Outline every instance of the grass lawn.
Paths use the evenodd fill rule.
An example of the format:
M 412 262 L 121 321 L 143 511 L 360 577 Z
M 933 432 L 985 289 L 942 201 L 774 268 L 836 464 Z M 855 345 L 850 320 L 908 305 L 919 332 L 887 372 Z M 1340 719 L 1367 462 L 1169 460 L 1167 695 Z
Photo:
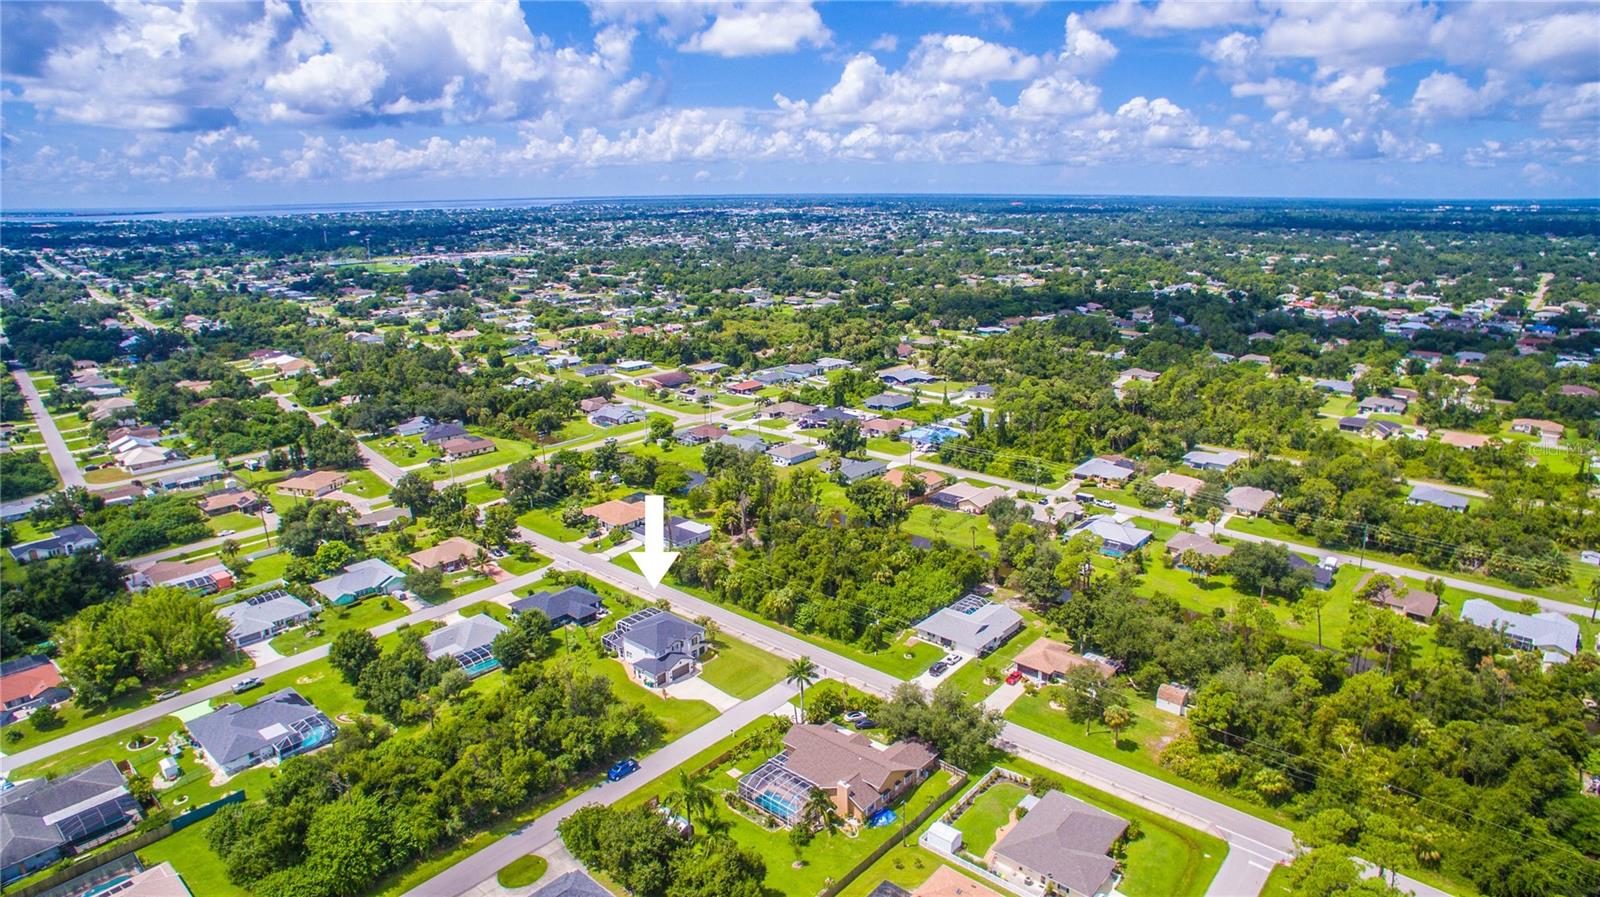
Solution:
M 213 534 L 218 534 L 225 530 L 233 530 L 236 538 L 245 537 L 262 534 L 262 520 L 255 515 L 238 512 L 231 512 L 210 518 L 205 522 Z
M 940 509 L 927 504 L 921 504 L 911 509 L 901 528 L 906 533 L 934 540 L 943 539 L 951 544 L 988 552 L 992 557 L 998 554 L 998 541 L 987 519 L 981 516 Z
M 703 701 L 674 699 L 647 688 L 633 680 L 620 662 L 608 656 L 600 656 L 598 646 L 601 633 L 597 631 L 578 630 L 571 633 L 570 645 L 563 643 L 552 656 L 555 663 L 573 663 L 580 670 L 604 676 L 611 682 L 619 699 L 640 704 L 664 722 L 664 744 L 716 718 L 719 714 L 715 708 Z
M 871 451 L 900 456 L 909 456 L 912 452 L 912 448 L 909 443 L 903 442 L 898 440 L 879 437 L 867 439 L 867 449 Z
M 120 482 L 130 479 L 130 475 L 119 468 L 111 467 L 102 467 L 102 468 L 84 473 L 86 482 L 94 484 L 103 484 Z M 47 456 L 45 463 L 49 463 Z
M 286 656 L 296 654 L 316 646 L 330 642 L 341 632 L 354 629 L 365 630 L 405 615 L 408 610 L 397 600 L 387 596 L 372 596 L 347 606 L 324 608 L 315 623 L 288 631 L 273 638 L 270 643 L 273 649 Z
M 487 615 L 504 624 L 510 624 L 512 618 L 509 610 L 506 606 L 490 600 L 482 600 L 461 609 L 460 613 L 463 618 L 478 615 Z
M 524 460 L 534 454 L 534 447 L 526 443 L 499 437 L 495 437 L 497 448 L 491 452 L 458 460 L 452 463 L 431 464 L 416 471 L 419 476 L 431 481 L 464 476 Z
M 1012 660 L 1026 647 L 1047 634 L 1060 639 L 1065 633 L 1048 627 L 1030 612 L 1024 615 L 1028 622 L 1028 627 L 990 655 L 964 664 L 944 681 L 953 682 L 970 700 L 975 702 L 985 697 L 998 686 L 998 682 L 991 684 L 985 683 L 986 672 L 993 671 L 998 677 L 1003 677 Z
M 517 518 L 519 524 L 541 535 L 561 541 L 574 541 L 585 536 L 588 530 L 569 527 L 562 522 L 559 507 L 544 508 L 536 507 L 524 513 Z
M 523 888 L 533 884 L 543 877 L 548 868 L 548 862 L 541 857 L 530 854 L 513 861 L 497 872 L 497 881 L 503 888 Z
M 211 849 L 206 839 L 206 834 L 211 824 L 209 820 L 184 829 L 141 849 L 137 853 L 147 866 L 168 862 L 183 876 L 185 883 L 194 894 L 221 897 L 249 897 L 249 892 L 228 881 L 225 864 Z
M 715 654 L 704 662 L 701 678 L 725 692 L 740 699 L 753 698 L 781 680 L 788 665 L 784 659 L 744 642 L 719 634 L 714 642 Z
M 469 504 L 476 505 L 482 505 L 503 497 L 503 491 L 486 478 L 473 483 L 467 487 L 466 499 Z
M 1028 793 L 1027 789 L 1013 782 L 1001 780 L 994 783 L 965 811 L 955 820 L 955 827 L 962 832 L 965 850 L 981 861 L 997 839 L 997 830 L 1010 822 L 1012 811 Z
M 535 552 L 530 551 L 527 560 L 520 559 L 515 553 L 509 554 L 502 558 L 495 559 L 492 563 L 508 573 L 518 576 L 535 571 L 549 564 L 550 560 Z
M 388 495 L 391 487 L 375 473 L 369 469 L 362 468 L 348 471 L 349 481 L 340 491 L 370 499 Z

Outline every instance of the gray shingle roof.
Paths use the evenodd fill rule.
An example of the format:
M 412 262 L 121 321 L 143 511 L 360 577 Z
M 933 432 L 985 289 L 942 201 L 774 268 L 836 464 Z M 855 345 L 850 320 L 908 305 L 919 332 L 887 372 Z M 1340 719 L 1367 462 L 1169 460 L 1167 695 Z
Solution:
M 491 645 L 496 637 L 507 630 L 506 626 L 487 614 L 477 614 L 448 625 L 423 637 L 422 644 L 430 660 L 447 656 L 452 657 L 465 652 Z
M 533 893 L 530 897 L 613 897 L 610 893 L 582 871 L 571 871 L 556 878 Z
M 574 585 L 558 591 L 537 593 L 510 603 L 510 609 L 521 614 L 535 609 L 552 621 L 567 619 L 582 621 L 593 617 L 603 606 L 601 598 L 589 590 Z
M 282 740 L 309 724 L 320 723 L 329 729 L 334 728 L 332 722 L 293 688 L 285 688 L 246 708 L 232 702 L 187 723 L 189 733 L 214 761 L 225 767 Z
M 1057 791 L 1051 791 L 1038 801 L 994 847 L 995 855 L 1042 874 L 1075 891 L 1087 894 L 1097 893 L 1115 869 L 1117 864 L 1106 854 L 1129 825 L 1125 820 Z
M 302 618 L 310 614 L 311 608 L 299 599 L 280 589 L 250 597 L 245 601 L 221 608 L 217 611 L 218 615 L 230 621 L 232 634 L 237 637 L 270 629 L 280 621 Z
M 380 558 L 371 558 L 350 565 L 341 573 L 313 584 L 314 590 L 331 600 L 345 594 L 352 594 L 377 587 L 386 581 L 403 575 L 399 570 Z
M 111 761 L 107 760 L 51 781 L 39 778 L 24 782 L 0 794 L 0 865 L 11 865 L 105 827 L 104 823 L 135 813 L 138 805 L 129 794 L 124 776 Z

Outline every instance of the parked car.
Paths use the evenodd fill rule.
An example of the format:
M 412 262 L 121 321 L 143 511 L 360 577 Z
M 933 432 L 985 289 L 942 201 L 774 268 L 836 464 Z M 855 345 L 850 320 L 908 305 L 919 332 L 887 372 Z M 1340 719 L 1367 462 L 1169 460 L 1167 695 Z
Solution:
M 219 530 L 216 535 L 220 537 L 227 537 L 235 535 L 236 530 L 232 529 Z
M 963 656 L 957 653 L 949 653 L 942 659 L 950 668 L 958 665 L 964 660 Z
M 1113 502 L 1109 500 L 1101 498 L 1094 499 L 1094 504 L 1099 507 L 1105 509 L 1116 509 L 1117 505 Z
M 864 717 L 852 723 L 853 727 L 858 730 L 876 729 L 877 725 L 875 721 L 866 717 Z
M 943 674 L 949 667 L 943 660 L 935 662 L 930 668 L 928 672 L 930 676 L 937 677 Z
M 238 682 L 232 687 L 232 691 L 236 694 L 241 694 L 252 689 L 259 687 L 263 684 L 259 678 L 255 677 L 249 677 Z
M 616 763 L 608 770 L 607 777 L 608 781 L 615 782 L 621 780 L 639 769 L 638 761 L 632 758 L 627 758 Z
M 179 690 L 173 689 L 160 693 L 157 697 L 157 701 L 165 701 L 178 697 L 183 693 Z
M 853 724 L 863 720 L 867 719 L 867 715 L 863 712 L 858 710 L 844 712 L 843 717 L 845 721 Z
M 1017 670 L 1012 670 L 1005 678 L 1004 682 L 1008 685 L 1016 685 L 1022 678 L 1022 673 Z

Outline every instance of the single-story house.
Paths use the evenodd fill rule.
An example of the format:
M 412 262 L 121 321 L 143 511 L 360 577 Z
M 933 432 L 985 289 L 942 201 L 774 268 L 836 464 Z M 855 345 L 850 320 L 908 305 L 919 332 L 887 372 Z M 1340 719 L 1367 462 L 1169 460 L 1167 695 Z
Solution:
M 882 393 L 866 399 L 863 404 L 868 409 L 880 412 L 884 411 L 891 412 L 910 407 L 916 401 L 909 395 L 894 393 Z
M 602 532 L 608 532 L 619 527 L 630 527 L 643 521 L 645 516 L 645 503 L 641 501 L 624 501 L 620 499 L 612 499 L 605 502 L 585 508 L 583 514 L 595 520 Z
M 1109 855 L 1129 827 L 1126 820 L 1053 789 L 1027 807 L 1027 812 L 995 844 L 991 852 L 993 870 L 1000 878 L 1020 883 L 1033 882 L 1044 884 L 1047 889 L 1077 897 L 1099 897 L 1111 893 L 1117 881 L 1117 862 Z
M 1226 471 L 1244 459 L 1245 455 L 1241 453 L 1224 450 L 1214 451 L 1197 449 L 1186 453 L 1181 460 L 1188 466 L 1194 469 L 1204 471 Z
M 916 451 L 925 451 L 952 439 L 958 438 L 965 435 L 961 430 L 948 426 L 936 424 L 916 427 L 902 433 L 900 437 L 903 441 L 910 443 Z
M 870 459 L 866 460 L 850 459 L 845 459 L 838 466 L 836 472 L 848 483 L 853 483 L 876 476 L 884 474 L 887 470 L 887 465 L 882 461 Z
M 702 424 L 676 432 L 675 437 L 680 443 L 691 446 L 700 445 L 719 439 L 728 434 L 728 429 L 712 424 Z
M 1190 551 L 1209 557 L 1221 559 L 1229 556 L 1234 552 L 1232 547 L 1219 544 L 1206 536 L 1188 532 L 1180 532 L 1171 537 L 1166 544 L 1166 553 L 1176 561 L 1184 553 Z
M 783 736 L 784 750 L 739 779 L 738 796 L 789 826 L 800 821 L 811 792 L 819 789 L 827 794 L 842 819 L 865 821 L 886 808 L 929 776 L 937 765 L 937 757 L 921 743 L 904 741 L 882 746 L 858 732 L 848 732 L 831 725 L 793 725 Z
M 1024 647 L 1013 661 L 1013 668 L 1028 678 L 1041 683 L 1057 680 L 1065 676 L 1071 669 L 1081 666 L 1093 667 L 1104 679 L 1116 674 L 1116 666 L 1103 658 L 1093 655 L 1081 655 L 1071 650 L 1069 646 L 1053 639 L 1041 638 Z
M 1358 402 L 1358 411 L 1362 414 L 1383 414 L 1402 415 L 1407 411 L 1408 403 L 1403 399 L 1391 396 L 1370 396 Z
M 453 437 L 442 441 L 438 444 L 438 448 L 447 458 L 456 459 L 470 457 L 489 453 L 495 451 L 496 443 L 491 439 L 475 434 L 468 434 L 463 436 Z
M 964 482 L 957 482 L 934 493 L 929 500 L 939 506 L 972 514 L 983 514 L 994 501 L 1006 496 L 1005 490 L 997 486 L 978 487 Z
M 194 467 L 162 477 L 155 484 L 157 489 L 163 492 L 196 488 L 208 483 L 225 479 L 229 475 L 219 463 L 211 463 L 202 466 Z
M 45 538 L 10 546 L 8 550 L 15 561 L 21 563 L 50 558 L 67 556 L 82 550 L 99 546 L 100 540 L 90 527 L 80 524 L 73 524 L 55 531 L 52 535 Z
M 602 886 L 582 870 L 580 869 L 564 873 L 550 880 L 528 896 L 530 897 L 613 897 L 613 892 Z
M 1331 558 L 1324 558 L 1321 563 L 1314 564 L 1297 554 L 1291 552 L 1289 556 L 1289 565 L 1296 570 L 1306 570 L 1314 587 L 1323 590 L 1330 589 L 1333 585 L 1338 562 Z
M 131 591 L 139 591 L 156 586 L 171 586 L 188 589 L 203 594 L 210 594 L 232 588 L 234 584 L 233 573 L 216 557 L 189 562 L 178 560 L 156 562 L 136 570 L 124 580 Z
M 509 629 L 489 614 L 476 614 L 462 619 L 429 633 L 422 638 L 422 645 L 430 661 L 448 657 L 456 661 L 460 668 L 475 677 L 498 668 L 500 662 L 493 656 L 492 643 L 502 633 Z
M 1355 433 L 1382 439 L 1386 439 L 1403 432 L 1404 428 L 1399 424 L 1389 421 L 1357 416 L 1340 417 L 1337 425 L 1341 431 Z
M 391 431 L 394 435 L 402 437 L 419 436 L 423 434 L 436 423 L 431 418 L 424 416 L 416 416 L 393 427 Z
M 1410 588 L 1401 584 L 1398 593 L 1396 589 L 1385 587 L 1371 597 L 1372 602 L 1417 622 L 1425 623 L 1430 621 L 1437 611 L 1440 604 L 1440 596 L 1418 589 Z M 1365 587 L 1370 575 L 1357 584 L 1356 590 L 1358 595 Z
M 1101 514 L 1088 517 L 1070 532 L 1069 538 L 1081 532 L 1089 532 L 1101 540 L 1101 553 L 1111 557 L 1120 557 L 1138 550 L 1151 540 L 1152 535 L 1150 531 L 1142 529 L 1108 515 Z
M 1226 505 L 1229 511 L 1247 516 L 1256 516 L 1263 512 L 1278 496 L 1274 491 L 1249 486 L 1240 486 L 1229 490 L 1225 495 Z
M 570 624 L 588 625 L 597 621 L 606 611 L 601 597 L 586 588 L 572 586 L 556 591 L 539 592 L 509 603 L 509 609 L 514 615 L 535 611 L 542 613 L 554 628 Z
M 1355 387 L 1352 381 L 1332 379 L 1319 379 L 1314 382 L 1314 388 L 1339 395 L 1348 396 L 1353 395 Z
M 218 609 L 216 614 L 230 622 L 230 637 L 234 644 L 241 647 L 269 639 L 310 619 L 314 612 L 313 608 L 284 590 L 276 589 L 251 596 L 243 601 Z
M 1165 471 L 1152 478 L 1151 483 L 1159 488 L 1177 492 L 1188 498 L 1192 498 L 1206 485 L 1205 481 L 1198 478 L 1169 471 Z
M 132 473 L 148 470 L 181 460 L 185 456 L 173 449 L 160 446 L 133 446 L 116 454 L 116 463 L 126 471 Z
M 348 484 L 349 476 L 341 471 L 312 471 L 295 475 L 278 483 L 276 489 L 281 494 L 298 497 L 315 498 L 337 490 Z
M 198 501 L 200 509 L 208 516 L 217 516 L 235 512 L 249 514 L 254 513 L 260 508 L 261 499 L 254 491 L 243 489 L 228 489 L 206 495 Z
M 663 687 L 694 675 L 698 669 L 698 660 L 708 645 L 704 629 L 671 613 L 650 606 L 619 621 L 613 630 L 602 637 L 602 645 L 622 662 L 640 683 L 651 688 Z
M 405 588 L 406 578 L 402 572 L 381 558 L 370 558 L 349 565 L 341 572 L 311 585 L 327 603 L 334 605 L 347 605 L 367 596 L 379 594 L 391 594 Z
M 994 603 L 976 595 L 967 595 L 916 623 L 914 627 L 917 637 L 923 641 L 975 657 L 986 655 L 1001 646 L 1023 628 L 1023 620 L 1020 614 L 1006 605 Z
M 1453 511 L 1462 512 L 1468 509 L 1469 501 L 1466 496 L 1426 484 L 1415 484 L 1412 489 L 1407 499 L 1406 503 L 1410 505 L 1418 505 L 1427 504 Z
M 1076 466 L 1072 472 L 1074 477 L 1088 481 L 1097 481 L 1109 484 L 1121 484 L 1134 474 L 1134 465 L 1125 459 L 1113 459 L 1094 457 Z
M 831 426 L 836 423 L 855 421 L 859 424 L 859 418 L 855 415 L 842 408 L 834 407 L 821 407 L 799 418 L 797 423 L 800 429 L 819 429 Z
M 444 572 L 454 572 L 470 565 L 483 549 L 471 541 L 454 535 L 431 547 L 409 554 L 408 559 L 413 566 L 420 570 L 439 568 Z
M 1462 621 L 1503 633 L 1512 648 L 1528 651 L 1536 650 L 1541 652 L 1545 663 L 1564 663 L 1581 650 L 1581 631 L 1575 621 L 1560 613 L 1546 612 L 1530 615 L 1506 610 L 1484 599 L 1473 598 L 1464 602 L 1459 616 Z
M 743 436 L 731 433 L 714 440 L 719 444 L 730 446 L 741 452 L 765 452 L 768 447 L 767 443 L 759 437 L 753 436 Z
M 817 406 L 807 404 L 794 401 L 783 401 L 770 406 L 763 411 L 764 416 L 769 419 L 783 419 L 791 421 L 796 421 L 817 411 Z
M 926 492 L 933 492 L 946 483 L 946 477 L 941 473 L 930 470 L 917 470 L 905 467 L 899 467 L 887 471 L 884 475 L 885 481 L 898 488 L 905 488 L 911 479 L 921 480 Z
M 1517 418 L 1512 421 L 1510 429 L 1514 432 L 1558 439 L 1565 433 L 1565 426 L 1552 420 Z
M 910 367 L 897 367 L 884 370 L 878 373 L 880 380 L 889 383 L 902 385 L 930 383 L 936 380 L 933 375 Z
M 663 531 L 664 540 L 668 549 L 691 547 L 701 544 L 709 540 L 713 531 L 711 526 L 676 515 L 669 515 L 664 522 Z M 642 519 L 630 525 L 629 529 L 640 539 L 644 538 L 645 521 Z
M 282 759 L 309 751 L 332 741 L 338 732 L 336 724 L 293 688 L 286 688 L 248 706 L 228 703 L 212 712 L 188 721 L 186 727 L 191 737 L 209 759 L 226 774 L 232 775 L 265 761 Z
M 0 792 L 0 816 L 5 822 L 0 828 L 0 884 L 8 884 L 74 853 L 133 828 L 142 817 L 138 802 L 129 791 L 126 778 L 111 760 L 104 760 L 89 767 L 54 778 L 40 777 L 27 780 Z
M 594 396 L 582 399 L 579 403 L 579 408 L 582 413 L 589 414 L 599 410 L 610 403 L 610 399 L 604 396 Z
M 815 366 L 819 372 L 829 372 L 848 369 L 854 367 L 853 363 L 845 359 L 833 357 L 822 357 L 815 360 Z
M 908 420 L 899 418 L 876 418 L 862 423 L 861 428 L 863 435 L 869 437 L 893 437 L 912 426 L 912 422 Z
M 637 384 L 648 389 L 677 389 L 693 383 L 693 375 L 683 371 L 668 371 L 639 378 Z
M 425 430 L 421 437 L 421 441 L 426 444 L 437 444 L 452 438 L 468 435 L 468 430 L 461 424 L 457 422 L 443 422 L 434 424 Z
M 765 384 L 758 380 L 752 379 L 738 382 L 724 387 L 725 391 L 737 395 L 746 396 L 755 394 L 765 387 Z
M 774 446 L 767 451 L 768 455 L 772 457 L 774 464 L 780 467 L 794 466 L 817 457 L 816 451 L 812 446 L 798 443 L 786 443 Z
M 1180 716 L 1186 715 L 1192 696 L 1191 689 L 1175 683 L 1166 683 L 1158 687 L 1155 704 L 1157 709 Z
M 352 522 L 359 530 L 380 529 L 385 529 L 396 523 L 405 524 L 413 519 L 413 515 L 409 509 L 403 506 L 392 506 L 356 517 Z
M 631 406 L 612 403 L 604 406 L 589 415 L 588 419 L 591 424 L 605 428 L 621 426 L 644 421 L 646 417 L 645 413 L 639 409 Z
M 687 370 L 706 375 L 715 374 L 725 369 L 729 366 L 721 362 L 713 361 L 708 361 L 687 366 Z
M 1004 897 L 1001 893 L 981 884 L 950 866 L 940 864 L 935 866 L 932 874 L 912 891 L 906 892 L 891 883 L 886 883 L 898 890 L 885 894 L 875 889 L 869 897 Z M 928 831 L 931 836 L 935 827 L 945 825 L 936 821 Z M 943 826 L 953 832 L 957 831 L 947 826 Z M 883 888 L 885 883 L 880 883 L 879 889 Z
M 48 704 L 60 703 L 71 696 L 71 690 L 65 686 L 59 670 L 51 659 L 43 655 L 26 655 L 0 663 L 0 720 L 8 720 L 18 713 Z

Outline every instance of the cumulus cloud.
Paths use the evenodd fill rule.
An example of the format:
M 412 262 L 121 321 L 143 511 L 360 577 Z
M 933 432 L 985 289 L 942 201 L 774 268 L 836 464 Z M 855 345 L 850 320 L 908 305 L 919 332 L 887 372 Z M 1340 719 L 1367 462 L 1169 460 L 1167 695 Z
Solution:
M 775 2 L 731 5 L 717 13 L 709 28 L 692 36 L 682 47 L 685 51 L 707 53 L 727 57 L 739 57 L 793 52 L 803 45 L 822 46 L 831 41 L 831 32 L 825 26 L 820 15 L 809 2 Z
M 1455 119 L 1479 116 L 1491 110 L 1505 94 L 1506 83 L 1492 77 L 1478 88 L 1473 88 L 1463 77 L 1451 72 L 1434 71 L 1418 83 L 1411 101 L 1411 108 L 1418 117 L 1425 120 Z

